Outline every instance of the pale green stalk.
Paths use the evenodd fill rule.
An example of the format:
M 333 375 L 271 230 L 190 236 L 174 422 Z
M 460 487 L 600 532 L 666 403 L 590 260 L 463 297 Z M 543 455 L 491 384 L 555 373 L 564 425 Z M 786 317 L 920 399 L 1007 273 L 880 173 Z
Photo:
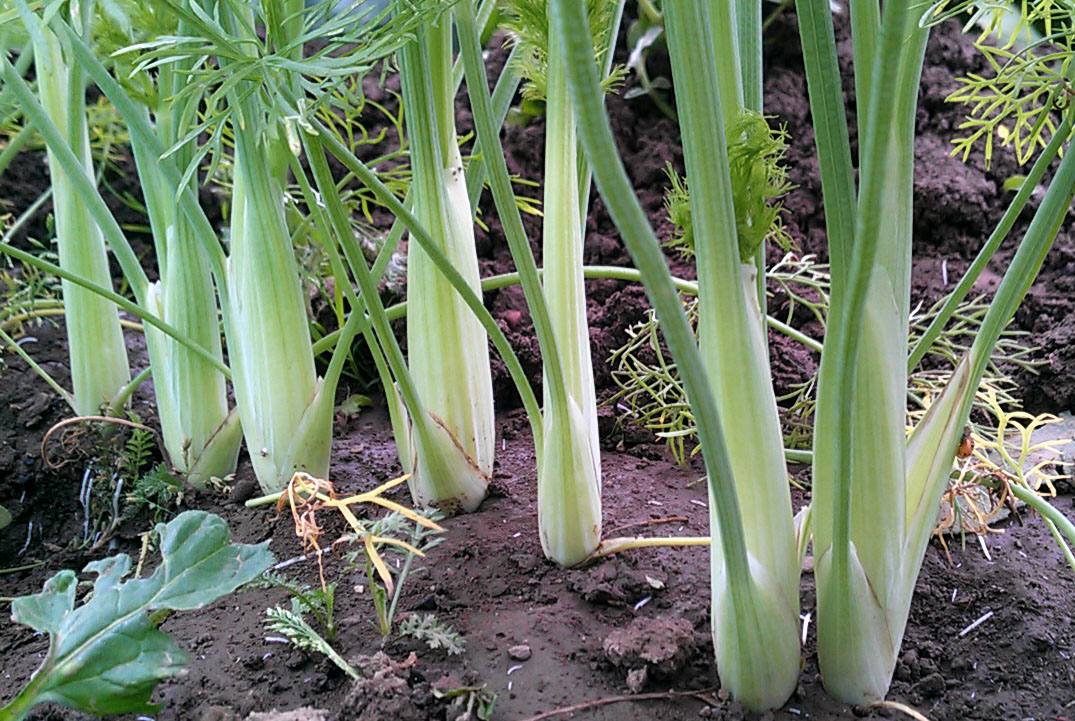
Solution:
M 581 139 L 593 168 L 598 188 L 643 277 L 648 294 L 659 316 L 670 351 L 677 364 L 698 423 L 699 438 L 709 474 L 709 494 L 716 521 L 712 534 L 722 548 L 726 585 L 719 593 L 726 594 L 728 614 L 714 620 L 723 643 L 738 649 L 743 666 L 725 669 L 731 682 L 743 681 L 741 701 L 753 708 L 768 708 L 782 704 L 791 690 L 783 679 L 788 666 L 798 664 L 798 619 L 786 624 L 788 600 L 775 593 L 779 583 L 750 555 L 745 538 L 746 533 L 733 479 L 734 473 L 715 395 L 659 245 L 632 190 L 619 157 L 601 99 L 598 77 L 593 63 L 586 18 L 578 4 L 567 0 L 553 0 L 553 31 L 564 39 L 569 57 L 569 80 Z M 714 47 L 707 42 L 700 49 L 712 64 Z M 682 5 L 698 19 L 701 7 Z M 767 645 L 774 638 L 781 639 L 776 646 Z M 771 673 L 775 680 L 770 684 L 765 680 Z M 788 553 L 795 553 L 794 543 Z
M 217 15 L 196 13 L 189 5 L 172 8 L 194 29 L 190 35 L 211 39 L 216 45 L 224 81 L 215 96 L 228 95 L 230 120 L 236 136 L 232 206 L 232 257 L 226 259 L 189 183 L 182 180 L 173 165 L 177 153 L 163 146 L 141 111 L 103 69 L 97 68 L 99 84 L 123 115 L 134 137 L 160 162 L 164 177 L 178 193 L 179 206 L 207 260 L 219 292 L 223 324 L 234 369 L 236 395 L 258 481 L 268 488 L 282 488 L 296 469 L 323 476 L 327 474 L 334 392 L 354 334 L 368 328 L 353 306 L 323 380 L 314 376 L 311 344 L 293 251 L 283 208 L 286 171 L 299 149 L 296 134 L 261 99 L 263 77 L 249 72 L 255 63 L 239 54 L 242 47 L 252 53 L 264 40 L 254 37 L 253 9 L 230 6 Z M 265 5 L 265 40 L 278 66 L 288 71 L 273 89 L 281 102 L 301 110 L 303 43 L 296 41 L 303 29 L 302 2 Z M 197 122 L 194 112 L 180 113 L 181 132 L 190 132 L 189 124 Z M 197 167 L 188 161 L 188 176 Z M 371 45 L 376 52 L 390 45 Z M 180 63 L 189 58 L 181 52 Z
M 113 398 L 120 394 L 131 378 L 125 344 L 115 304 L 65 280 L 62 284 L 75 411 L 81 415 L 96 415 L 104 407 L 109 408 Z M 33 39 L 35 67 L 41 104 L 90 178 L 93 175 L 85 108 L 85 87 L 81 70 L 67 59 L 54 32 L 36 21 L 28 21 L 27 26 Z M 103 235 L 76 189 L 68 172 L 59 165 L 54 149 L 49 147 L 47 153 L 50 167 L 58 255 L 62 267 L 99 285 L 110 287 L 111 277 Z M 93 2 L 82 4 L 81 17 L 71 17 L 79 25 L 91 15 Z M 23 6 L 19 12 L 29 15 Z
M 323 403 L 320 381 L 315 372 L 308 325 L 298 270 L 284 214 L 282 182 L 270 158 L 288 150 L 273 146 L 281 141 L 270 137 L 254 138 L 251 131 L 238 136 L 231 221 L 231 251 L 228 259 L 229 297 L 231 310 L 229 348 L 236 398 L 249 451 L 259 483 L 266 492 L 280 490 L 299 469 L 320 478 L 327 477 L 331 442 L 331 414 L 319 413 L 317 406 Z
M 149 284 L 125 238 L 94 187 L 81 179 L 76 190 L 113 248 L 138 302 L 138 307 L 115 297 L 111 299 L 146 321 L 147 347 L 156 378 L 154 384 L 166 450 L 174 467 L 197 485 L 212 476 L 223 477 L 234 470 L 240 437 L 236 420 L 227 413 L 224 379 L 213 287 L 198 247 L 167 241 L 166 236 L 176 234 L 175 192 L 170 190 L 162 170 L 162 161 L 147 152 L 144 144 L 136 134 L 132 141 L 161 261 L 162 282 Z M 57 17 L 50 32 L 61 29 L 79 67 L 95 75 L 104 72 L 81 38 Z M 48 118 L 39 118 L 38 126 L 59 161 L 69 163 L 56 137 L 60 131 Z M 65 270 L 65 282 L 76 283 L 103 299 L 105 287 Z M 39 111 L 30 103 L 24 103 L 24 111 L 35 116 Z M 14 83 L 16 94 L 21 91 L 21 83 Z M 175 256 L 170 264 L 164 261 L 167 255 Z M 211 441 L 210 453 L 202 454 Z M 200 277 L 194 271 L 204 269 Z
M 472 288 L 439 248 L 430 233 L 378 177 L 376 173 L 363 163 L 337 139 L 315 120 L 311 124 L 327 152 L 341 162 L 356 178 L 370 189 L 387 210 L 400 220 L 410 234 L 412 241 L 417 241 L 430 256 L 437 268 L 464 302 L 469 310 L 479 321 L 503 360 L 520 396 L 522 404 L 530 421 L 531 432 L 538 446 L 542 442 L 543 432 L 540 420 L 540 407 L 526 374 L 507 338 L 481 300 L 481 296 Z M 376 285 L 371 269 L 351 260 L 363 257 L 356 247 L 354 251 L 348 251 L 348 259 L 361 286 L 365 275 L 369 274 L 369 292 L 363 287 L 363 294 L 372 298 Z M 391 338 L 394 342 L 386 343 L 385 358 L 391 360 L 390 348 L 397 347 L 387 320 L 401 316 L 384 313 L 383 324 L 375 328 L 381 343 Z M 381 322 L 377 308 L 380 303 L 372 302 L 368 304 L 375 326 Z M 400 392 L 410 406 L 400 382 Z M 399 368 L 405 368 L 400 354 Z M 398 375 L 397 366 L 392 366 L 392 372 Z M 420 407 L 415 394 L 416 403 L 410 407 Z
M 290 150 L 281 127 L 239 86 L 229 92 L 229 102 L 238 109 L 245 125 L 235 122 L 235 149 L 230 226 L 231 245 L 227 268 L 230 314 L 226 326 L 235 394 L 244 435 L 259 484 L 266 493 L 282 489 L 297 470 L 327 478 L 331 445 L 333 389 L 327 389 L 316 374 L 302 288 L 284 210 L 284 190 Z M 285 47 L 296 34 L 295 20 L 301 24 L 302 0 L 286 0 L 279 8 L 279 17 L 271 14 L 267 18 L 276 47 Z M 225 26 L 238 37 L 254 42 L 252 13 L 225 13 Z M 301 61 L 301 45 L 291 52 L 293 62 Z
M 544 357 L 557 352 L 563 384 L 544 383 L 546 449 L 553 445 L 571 450 L 561 453 L 546 453 L 538 474 L 538 524 L 544 555 L 562 565 L 572 565 L 588 558 L 601 542 L 601 469 L 596 397 L 591 358 L 583 268 L 583 226 L 579 219 L 586 213 L 579 205 L 580 199 L 576 128 L 567 85 L 566 60 L 561 39 L 552 34 L 548 41 L 544 215 L 543 229 L 544 293 L 556 342 L 554 348 L 542 348 Z M 557 390 L 564 394 L 563 398 L 553 397 Z M 558 408 L 566 403 L 566 414 Z M 546 378 L 551 370 L 546 363 Z
M 861 156 L 862 180 L 848 282 L 833 278 L 833 310 L 820 373 L 814 461 L 814 547 L 818 593 L 819 655 L 828 692 L 843 701 L 861 703 L 883 698 L 891 679 L 904 627 L 894 609 L 901 590 L 905 504 L 905 450 L 906 357 L 909 303 L 914 119 L 918 80 L 928 30 L 918 28 L 917 17 L 901 2 L 887 7 L 875 56 L 865 58 L 862 41 L 855 59 L 869 64 L 855 69 L 859 87 L 886 88 L 885 92 L 871 92 Z
M 822 360 L 814 455 L 814 547 L 818 597 L 818 655 L 827 691 L 840 700 L 860 704 L 880 699 L 887 693 L 906 625 L 912 594 L 956 448 L 993 347 L 1036 274 L 1070 202 L 1075 181 L 1075 161 L 1062 165 L 999 289 L 974 345 L 910 438 L 904 441 L 909 303 L 914 119 L 918 83 L 928 30 L 918 24 L 922 8 L 888 3 L 877 28 L 875 3 L 865 0 L 852 7 L 862 144 L 861 184 L 852 249 L 847 255 L 846 208 L 854 200 L 847 186 L 834 182 L 849 176 L 849 158 L 836 116 L 839 81 L 818 58 L 835 49 L 818 21 L 821 3 L 800 3 L 800 17 L 824 179 L 826 207 L 835 211 L 830 223 L 830 256 L 848 271 L 833 274 L 832 314 Z M 1025 198 L 1017 200 L 988 245 L 999 243 Z
M 235 472 L 242 433 L 237 412 L 229 411 L 225 376 L 181 344 L 148 326 L 146 332 L 163 441 L 173 466 L 197 487 L 214 477 L 223 478 Z M 136 135 L 131 138 L 156 247 L 161 279 L 150 287 L 149 299 L 152 311 L 221 360 L 223 356 L 217 303 L 210 266 L 202 245 L 218 242 L 214 236 L 201 243 L 194 237 L 195 227 L 179 211 L 175 199 L 180 192 L 169 184 L 161 166 L 163 162 L 185 165 L 194 158 L 190 144 L 165 161 L 155 156 Z M 191 68 L 188 60 L 179 69 L 170 65 L 158 69 L 159 97 L 155 113 L 157 128 L 169 147 L 178 142 L 184 107 L 173 104 L 185 76 L 176 71 Z
M 411 458 L 402 458 L 403 466 L 412 470 L 410 486 L 416 504 L 475 510 L 485 496 L 494 458 L 494 422 L 491 375 L 485 331 L 421 246 L 412 242 L 408 250 L 408 293 L 411 312 L 407 326 L 409 365 L 430 431 L 415 435 Z M 404 110 L 412 160 L 414 213 L 470 287 L 480 294 L 479 275 L 469 200 L 455 130 L 453 84 L 451 80 L 451 16 L 447 13 L 417 32 L 417 38 L 399 51 Z
M 699 280 L 699 336 L 703 362 L 720 410 L 736 495 L 744 520 L 745 542 L 751 565 L 753 605 L 766 610 L 760 636 L 744 646 L 736 632 L 736 607 L 729 592 L 726 550 L 719 544 L 711 545 L 711 561 L 714 646 L 722 682 L 738 700 L 754 709 L 779 707 L 792 694 L 799 674 L 798 605 L 799 568 L 781 431 L 768 362 L 766 327 L 757 301 L 753 252 L 741 258 L 725 138 L 722 85 L 714 81 L 719 65 L 739 66 L 735 58 L 718 63 L 716 37 L 705 33 L 708 15 L 705 3 L 686 0 L 666 5 L 665 16 L 687 174 Z M 720 523 L 715 507 L 710 509 L 714 536 Z M 731 97 L 732 108 L 739 113 L 735 96 Z

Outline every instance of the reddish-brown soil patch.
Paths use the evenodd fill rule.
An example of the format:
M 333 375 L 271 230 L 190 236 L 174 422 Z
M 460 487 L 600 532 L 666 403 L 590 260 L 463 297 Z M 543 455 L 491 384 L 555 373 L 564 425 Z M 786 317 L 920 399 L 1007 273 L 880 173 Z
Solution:
M 646 692 L 697 690 L 712 706 L 693 696 L 621 702 L 579 711 L 573 719 L 676 719 L 745 717 L 741 709 L 711 691 L 718 684 L 709 633 L 708 558 L 705 549 L 636 551 L 579 569 L 559 569 L 543 559 L 536 534 L 534 448 L 504 374 L 497 381 L 501 413 L 495 493 L 477 513 L 449 520 L 446 541 L 419 564 L 403 595 L 402 612 L 432 612 L 465 635 L 467 650 L 458 659 L 395 637 L 384 644 L 375 630 L 366 580 L 332 558 L 326 572 L 338 581 L 339 651 L 379 681 L 356 688 L 330 663 L 266 640 L 262 611 L 286 600 L 280 591 L 249 591 L 224 599 L 207 610 L 173 616 L 164 625 L 192 655 L 187 674 L 160 687 L 161 721 L 242 719 L 255 710 L 323 708 L 332 719 L 445 719 L 446 708 L 432 689 L 482 683 L 498 695 L 494 719 L 518 721 L 552 709 L 627 693 L 628 675 L 655 658 L 644 679 L 631 679 Z M 936 544 L 927 551 L 891 696 L 936 719 L 1065 719 L 1075 701 L 1075 581 L 1047 532 L 1032 518 L 988 538 L 990 561 L 975 544 L 954 545 L 950 562 Z M 946 156 L 960 111 L 941 102 L 957 76 L 981 64 L 953 27 L 936 32 L 928 53 L 919 118 L 915 298 L 929 303 L 944 293 L 942 262 L 953 284 L 1005 207 L 1000 183 L 1017 169 L 1002 152 L 988 172 L 977 159 L 965 165 Z M 65 416 L 65 408 L 18 360 L 7 355 L 0 395 L 0 502 L 16 513 L 16 522 L 0 533 L 0 569 L 43 560 L 32 570 L 0 575 L 0 596 L 34 593 L 48 576 L 64 567 L 80 568 L 91 558 L 79 548 L 82 519 L 76 496 L 83 470 L 74 463 L 57 472 L 43 468 L 37 448 L 48 425 Z M 677 468 L 662 447 L 607 417 L 603 425 L 605 530 L 673 516 L 687 518 L 666 528 L 679 534 L 706 535 L 708 522 L 701 467 Z M 823 215 L 793 14 L 778 20 L 767 37 L 767 108 L 787 124 L 792 141 L 789 163 L 797 188 L 787 199 L 789 231 L 805 251 L 823 251 Z M 1034 333 L 1049 364 L 1042 376 L 1024 378 L 1024 395 L 1038 408 L 1059 411 L 1075 406 L 1071 346 L 1074 239 L 1069 222 L 1017 322 Z M 665 161 L 681 166 L 676 127 L 644 99 L 608 101 L 633 182 L 661 234 L 670 230 L 661 213 Z M 337 425 L 334 479 L 343 493 L 369 489 L 400 471 L 385 414 L 380 406 Z M 610 386 L 606 357 L 644 312 L 645 298 L 638 288 L 604 280 L 589 286 L 595 364 L 601 388 Z M 286 516 L 244 509 L 240 492 L 232 498 L 201 494 L 186 502 L 224 515 L 242 542 L 269 540 L 280 561 L 303 552 Z M 827 698 L 818 679 L 812 623 L 799 692 L 773 719 L 895 718 L 896 711 L 854 711 Z M 0 625 L 1 700 L 10 698 L 40 662 L 48 643 L 21 626 Z M 536 382 L 541 363 L 519 291 L 505 289 L 487 298 Z M 505 140 L 513 171 L 540 182 L 542 123 L 508 129 Z M 599 197 L 595 199 L 587 237 L 589 263 L 629 264 Z M 66 378 L 62 332 L 44 328 L 26 348 L 63 382 Z M 801 378 L 814 359 L 774 336 L 774 363 L 784 384 Z M 485 272 L 498 272 L 511 265 L 490 208 L 484 210 L 491 231 L 482 239 Z M 803 614 L 814 611 L 812 575 L 803 574 Z M 38 720 L 82 718 L 64 710 L 44 708 L 31 715 Z M 317 568 L 299 563 L 287 571 L 316 583 Z M 117 551 L 138 552 L 126 529 L 116 540 Z M 252 472 L 244 461 L 236 486 L 249 488 Z M 513 660 L 508 649 L 528 646 L 528 660 Z M 960 633 L 990 611 L 993 615 L 972 632 Z M 1057 501 L 1064 512 L 1073 513 L 1071 495 Z M 144 392 L 137 401 L 147 416 L 152 413 Z M 345 529 L 335 521 L 325 528 L 329 536 Z M 837 34 L 847 54 L 846 30 Z

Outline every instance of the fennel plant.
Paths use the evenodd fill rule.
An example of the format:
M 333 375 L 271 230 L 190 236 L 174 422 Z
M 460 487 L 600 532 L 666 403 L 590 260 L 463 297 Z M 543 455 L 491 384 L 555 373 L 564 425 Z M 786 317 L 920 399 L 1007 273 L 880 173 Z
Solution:
M 515 0 L 510 9 L 514 19 L 510 25 L 520 50 L 519 71 L 527 80 L 523 93 L 524 100 L 544 104 L 546 125 L 543 231 L 543 291 L 556 347 L 541 346 L 544 358 L 557 352 L 565 397 L 555 397 L 561 386 L 557 383 L 544 383 L 544 435 L 546 447 L 571 449 L 564 453 L 546 452 L 538 469 L 538 522 L 540 539 L 546 556 L 562 565 L 571 565 L 587 559 L 601 542 L 601 469 L 596 397 L 591 357 L 583 269 L 584 235 L 591 175 L 587 164 L 579 158 L 573 109 L 568 94 L 565 54 L 559 40 L 548 32 L 547 3 L 530 0 Z M 606 77 L 604 87 L 609 88 L 622 74 L 611 71 L 611 53 L 623 8 L 623 2 L 587 2 L 586 11 L 595 35 L 593 42 Z M 546 363 L 545 376 L 557 371 Z
M 57 155 L 62 149 L 49 145 L 48 152 L 60 266 L 102 286 L 111 287 L 111 276 L 104 237 L 85 201 L 80 197 L 72 174 L 80 172 L 93 178 L 85 99 L 85 75 L 51 30 L 35 21 L 24 4 L 18 3 L 18 10 L 32 42 L 23 52 L 32 52 L 40 103 L 53 122 L 66 150 L 73 154 L 79 165 L 78 170 L 65 168 Z M 75 412 L 81 415 L 96 415 L 101 409 L 112 410 L 117 401 L 122 406 L 130 376 L 127 352 L 115 304 L 65 279 L 62 285 Z M 95 2 L 53 4 L 49 11 L 66 18 L 85 38 L 90 36 Z
M 413 473 L 409 483 L 415 502 L 424 506 L 475 510 L 485 496 L 493 465 L 495 437 L 492 388 L 486 333 L 420 244 L 412 242 L 408 250 L 408 300 L 410 311 L 407 326 L 409 366 L 422 407 L 409 409 L 412 415 L 422 413 L 425 432 L 415 433 L 401 457 L 404 468 Z M 474 244 L 474 225 L 455 128 L 454 84 L 452 80 L 452 11 L 445 11 L 417 30 L 414 40 L 403 47 L 398 54 L 405 122 L 413 168 L 412 194 L 415 218 L 428 230 L 446 257 L 473 290 L 480 293 L 477 253 Z M 397 4 L 398 12 L 407 12 L 407 1 Z

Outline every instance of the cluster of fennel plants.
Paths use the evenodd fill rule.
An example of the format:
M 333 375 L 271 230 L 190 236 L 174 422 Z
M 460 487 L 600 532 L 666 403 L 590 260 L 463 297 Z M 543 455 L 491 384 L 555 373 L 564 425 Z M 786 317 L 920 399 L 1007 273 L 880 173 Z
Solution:
M 333 13 L 327 4 L 202 5 L 164 1 L 147 5 L 112 3 L 95 15 L 94 3 L 75 5 L 51 2 L 38 12 L 22 1 L 4 18 L 20 22 L 33 42 L 24 45 L 15 66 L 4 61 L 5 93 L 13 94 L 26 121 L 46 140 L 55 179 L 72 178 L 56 205 L 66 213 L 78 212 L 85 232 L 67 234 L 85 242 L 103 235 L 136 298 L 134 304 L 111 290 L 103 241 L 95 253 L 105 272 L 93 274 L 61 255 L 59 267 L 5 244 L 3 252 L 54 273 L 104 310 L 90 312 L 96 325 L 116 315 L 116 304 L 144 320 L 161 422 L 171 464 L 194 484 L 234 471 L 241 425 L 259 481 L 266 492 L 282 489 L 295 470 L 327 476 L 335 386 L 355 334 L 364 331 L 375 346 L 363 307 L 352 290 L 345 299 L 351 304 L 324 378 L 318 377 L 291 239 L 293 226 L 312 225 L 339 278 L 348 278 L 339 253 L 369 272 L 348 224 L 333 223 L 319 198 L 339 198 L 311 122 L 346 96 L 333 92 L 390 55 L 439 10 L 437 2 L 393 16 L 361 17 Z M 161 280 L 151 285 L 86 169 L 85 139 L 74 149 L 60 128 L 73 119 L 86 126 L 82 106 L 48 107 L 63 101 L 59 91 L 38 81 L 39 104 L 23 74 L 30 59 L 56 64 L 58 72 L 78 68 L 65 92 L 82 97 L 87 74 L 114 105 L 128 127 L 149 214 Z M 77 298 L 65 304 L 71 333 L 88 333 L 93 345 L 71 343 L 75 411 L 83 415 L 97 413 L 103 401 L 120 408 L 132 388 L 121 336 L 122 365 L 102 362 L 113 356 L 99 345 L 112 336 L 90 323 L 80 324 Z M 197 198 L 196 189 L 207 158 L 210 178 L 221 167 L 231 178 L 229 243 L 227 255 Z M 103 64 L 91 29 L 94 19 L 108 18 L 113 45 L 118 34 L 130 46 L 105 56 L 113 70 Z M 295 219 L 297 203 L 284 192 L 288 170 L 296 174 L 311 216 Z M 316 142 L 321 162 L 309 153 L 313 184 L 296 165 L 299 153 Z M 80 391 L 79 368 L 84 366 L 104 390 Z M 320 53 L 303 57 L 304 44 L 324 37 L 332 40 Z M 227 411 L 224 378 L 231 378 L 239 412 Z M 221 325 L 227 343 L 229 366 L 221 361 Z M 264 65 L 282 69 L 274 75 L 259 72 Z M 349 154 L 347 143 L 335 138 L 338 150 Z M 293 98 L 292 112 L 280 111 Z M 102 373 L 114 365 L 123 373 Z
M 1065 155 L 984 320 L 974 343 L 908 441 L 905 434 L 914 110 L 926 36 L 940 8 L 911 3 L 852 2 L 851 13 L 860 144 L 860 184 L 855 184 L 829 4 L 802 0 L 797 5 L 822 177 L 832 275 L 832 296 L 820 371 L 813 457 L 814 494 L 810 515 L 818 588 L 819 656 L 826 688 L 836 697 L 855 704 L 884 697 L 891 679 L 915 580 L 962 431 L 994 345 L 1032 281 L 1067 212 L 1075 187 L 1075 161 Z M 699 342 L 697 346 L 655 238 L 628 183 L 600 101 L 597 73 L 587 58 L 586 20 L 574 2 L 555 0 L 554 17 L 572 58 L 570 80 L 582 136 L 600 191 L 641 272 L 690 401 L 709 478 L 713 532 L 712 559 L 714 643 L 722 680 L 744 704 L 761 710 L 781 705 L 792 692 L 798 675 L 798 554 L 803 544 L 794 534 L 779 448 L 780 435 L 766 369 L 751 392 L 737 398 L 728 378 L 751 374 L 763 325 L 758 300 L 748 293 L 746 254 L 738 247 L 723 130 L 745 109 L 757 109 L 759 20 L 754 3 L 668 2 L 664 8 L 684 149 L 699 268 Z M 1038 160 L 1046 167 L 1069 137 L 1070 110 Z M 755 438 L 750 459 L 737 460 L 745 413 Z M 781 479 L 759 508 L 756 495 L 771 473 Z M 729 309 L 707 326 L 706 303 L 712 308 L 741 309 L 742 321 Z M 741 336 L 722 350 L 720 337 Z M 960 298 L 954 296 L 943 327 Z
M 122 406 L 131 388 L 116 306 L 143 319 L 169 461 L 195 483 L 234 468 L 240 428 L 264 492 L 279 492 L 296 472 L 328 477 L 335 389 L 354 338 L 362 335 L 385 389 L 399 453 L 418 505 L 473 511 L 485 497 L 496 451 L 488 341 L 504 356 L 531 421 L 538 475 L 539 533 L 547 557 L 566 566 L 595 556 L 601 539 L 600 459 L 583 287 L 587 275 L 642 278 L 690 404 L 709 480 L 714 648 L 723 684 L 750 709 L 776 708 L 791 695 L 799 675 L 799 567 L 808 539 L 817 558 L 819 653 L 827 689 L 854 704 L 883 697 L 891 680 L 914 584 L 951 461 L 994 347 L 1041 264 L 1075 193 L 1075 159 L 1065 154 L 969 350 L 908 441 L 904 435 L 908 374 L 938 337 L 1070 135 L 1073 113 L 1021 115 L 1026 132 L 1051 131 L 1026 181 L 977 261 L 908 356 L 914 109 L 929 24 L 967 3 L 850 2 L 860 148 L 856 185 L 829 1 L 797 1 L 826 209 L 831 279 L 813 435 L 814 500 L 807 514 L 793 518 L 778 408 L 770 376 L 766 329 L 782 325 L 765 314 L 765 248 L 782 185 L 757 158 L 736 155 L 744 137 L 773 141 L 763 116 L 760 1 L 667 0 L 662 8 L 683 145 L 698 281 L 697 336 L 686 318 L 676 282 L 625 175 L 603 107 L 623 2 L 514 2 L 516 58 L 490 93 L 480 40 L 497 2 L 396 0 L 381 12 L 362 2 L 154 0 L 146 4 L 16 0 L 0 17 L 24 28 L 16 61 L 1 60 L 5 89 L 49 151 L 61 241 L 58 267 L 5 244 L 0 251 L 63 277 L 68 328 L 109 344 L 108 363 L 86 364 L 85 344 L 72 335 L 73 406 L 82 415 Z M 96 187 L 89 159 L 84 100 L 87 77 L 109 99 L 125 122 L 145 195 L 161 280 L 151 284 Z M 338 117 L 354 116 L 358 79 L 394 57 L 400 69 L 404 132 L 413 181 L 406 193 L 361 158 Z M 544 99 L 547 125 L 542 274 L 528 244 L 498 135 L 522 74 L 531 100 Z M 544 358 L 543 405 L 539 403 L 503 333 L 481 302 L 483 287 L 521 282 Z M 299 232 L 319 246 L 334 277 L 340 330 L 313 343 L 292 242 Z M 639 270 L 584 269 L 581 251 L 592 176 Z M 487 180 L 518 272 L 512 279 L 480 279 L 474 241 L 474 206 Z M 362 249 L 333 163 L 397 219 L 371 264 Z M 377 288 L 403 236 L 408 242 L 407 358 Z M 227 180 L 229 220 L 225 244 L 210 223 L 196 192 L 204 177 Z M 455 96 L 464 76 L 474 118 L 477 154 L 465 168 L 455 125 Z M 98 12 L 108 16 L 117 49 L 103 55 L 92 30 Z M 135 302 L 112 291 L 105 247 L 120 265 Z M 1067 61 L 1029 67 L 1071 85 L 1070 46 Z M 324 377 L 316 375 L 315 352 L 333 351 Z M 90 303 L 101 305 L 92 322 L 78 320 Z M 228 410 L 225 382 L 230 379 L 238 408 Z M 65 251 L 72 237 L 93 244 Z

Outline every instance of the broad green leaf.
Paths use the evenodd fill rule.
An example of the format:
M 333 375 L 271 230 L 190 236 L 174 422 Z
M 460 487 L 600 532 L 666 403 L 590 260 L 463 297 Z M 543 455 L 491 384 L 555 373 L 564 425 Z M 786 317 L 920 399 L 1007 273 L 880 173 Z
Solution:
M 15 622 L 31 627 L 36 631 L 52 634 L 56 632 L 64 616 L 73 610 L 77 578 L 71 570 L 65 570 L 56 574 L 46 582 L 42 593 L 16 598 L 12 604 L 12 617 Z
M 149 614 L 155 611 L 193 610 L 208 604 L 261 575 L 275 560 L 265 544 L 231 544 L 229 529 L 223 519 L 203 511 L 187 511 L 168 523 L 156 526 L 163 561 L 149 578 L 128 578 L 133 563 L 125 553 L 89 564 L 84 570 L 98 574 L 89 599 L 76 608 L 74 604 L 77 579 L 73 571 L 63 570 L 48 581 L 41 593 L 16 599 L 12 604 L 14 620 L 50 635 L 49 655 L 27 688 L 7 707 L 0 709 L 0 721 L 22 718 L 34 704 L 50 701 L 98 715 L 153 711 L 154 706 L 148 702 L 154 688 L 161 681 L 180 672 L 188 657 L 168 635 L 156 629 Z

